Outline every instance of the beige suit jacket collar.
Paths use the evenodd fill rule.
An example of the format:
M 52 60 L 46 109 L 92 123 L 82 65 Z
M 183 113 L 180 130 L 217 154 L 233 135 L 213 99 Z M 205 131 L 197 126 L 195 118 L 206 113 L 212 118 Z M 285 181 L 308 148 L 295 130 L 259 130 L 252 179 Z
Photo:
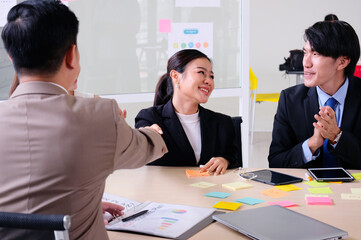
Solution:
M 42 82 L 38 81 L 40 82 L 28 82 L 19 84 L 19 85 L 14 92 L 10 97 L 11 100 L 11 98 L 15 98 L 22 95 L 35 94 L 45 94 L 52 95 L 67 94 L 64 89 L 54 84 L 47 82 Z

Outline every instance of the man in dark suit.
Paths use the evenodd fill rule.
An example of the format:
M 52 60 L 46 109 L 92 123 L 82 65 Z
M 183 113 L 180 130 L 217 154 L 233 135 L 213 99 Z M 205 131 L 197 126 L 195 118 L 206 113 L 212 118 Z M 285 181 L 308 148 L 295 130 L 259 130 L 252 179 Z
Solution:
M 334 167 L 339 166 L 351 169 L 361 169 L 361 79 L 354 76 L 355 67 L 360 55 L 360 46 L 358 37 L 354 30 L 348 23 L 340 21 L 320 22 L 316 23 L 305 31 L 305 40 L 303 65 L 304 69 L 304 85 L 298 85 L 282 91 L 274 121 L 271 146 L 268 158 L 270 167 L 292 167 L 296 168 L 321 167 Z

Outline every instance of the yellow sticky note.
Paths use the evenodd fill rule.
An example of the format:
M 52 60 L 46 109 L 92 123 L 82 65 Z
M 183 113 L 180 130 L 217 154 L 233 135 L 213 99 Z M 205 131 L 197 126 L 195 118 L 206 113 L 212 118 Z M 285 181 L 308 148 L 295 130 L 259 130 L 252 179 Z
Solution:
M 213 206 L 214 208 L 221 209 L 230 210 L 234 211 L 238 209 L 242 204 L 243 203 L 228 202 L 224 201 L 220 201 L 218 202 L 214 205 Z
M 321 188 L 308 188 L 309 192 L 312 194 L 326 194 L 333 193 L 331 189 L 328 187 L 325 187 Z
M 361 180 L 361 173 L 352 173 L 351 175 L 357 180 Z
M 342 181 L 339 181 L 335 182 L 330 182 L 328 183 L 338 184 L 342 184 Z
M 286 185 L 282 185 L 278 186 L 275 187 L 283 191 L 291 191 L 300 190 L 303 188 L 300 188 L 294 185 L 290 184 Z
M 281 197 L 290 195 L 290 194 L 283 191 L 279 189 L 274 187 L 275 188 L 271 188 L 263 191 L 261 193 L 267 196 L 274 198 L 279 198 Z
M 232 190 L 238 190 L 248 188 L 250 188 L 254 186 L 250 184 L 245 182 L 232 182 L 234 183 L 230 183 L 222 184 L 222 187 L 225 188 Z
M 186 169 L 186 175 L 189 177 L 198 177 L 205 176 L 209 176 L 211 175 L 207 172 L 201 172 L 198 170 L 194 170 Z

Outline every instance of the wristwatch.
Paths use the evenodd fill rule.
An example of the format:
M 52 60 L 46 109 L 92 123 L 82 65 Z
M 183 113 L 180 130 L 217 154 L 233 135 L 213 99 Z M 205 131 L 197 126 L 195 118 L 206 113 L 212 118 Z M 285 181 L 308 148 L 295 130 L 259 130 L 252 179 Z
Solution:
M 339 134 L 337 134 L 336 138 L 332 141 L 331 142 L 332 144 L 336 144 L 339 140 L 340 139 L 342 134 L 342 129 Z

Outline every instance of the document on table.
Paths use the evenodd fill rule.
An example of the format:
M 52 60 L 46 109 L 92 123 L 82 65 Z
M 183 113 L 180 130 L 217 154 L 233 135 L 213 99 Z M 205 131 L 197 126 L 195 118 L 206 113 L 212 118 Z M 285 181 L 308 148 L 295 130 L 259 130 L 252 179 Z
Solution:
M 148 212 L 134 219 L 124 222 L 118 219 L 112 221 L 105 227 L 109 230 L 116 230 L 137 232 L 170 238 L 177 238 L 210 216 L 215 212 L 215 209 L 172 204 L 151 202 L 141 210 L 148 210 Z M 137 205 L 136 201 L 131 200 L 105 193 L 103 196 L 103 201 L 111 202 L 125 206 Z

